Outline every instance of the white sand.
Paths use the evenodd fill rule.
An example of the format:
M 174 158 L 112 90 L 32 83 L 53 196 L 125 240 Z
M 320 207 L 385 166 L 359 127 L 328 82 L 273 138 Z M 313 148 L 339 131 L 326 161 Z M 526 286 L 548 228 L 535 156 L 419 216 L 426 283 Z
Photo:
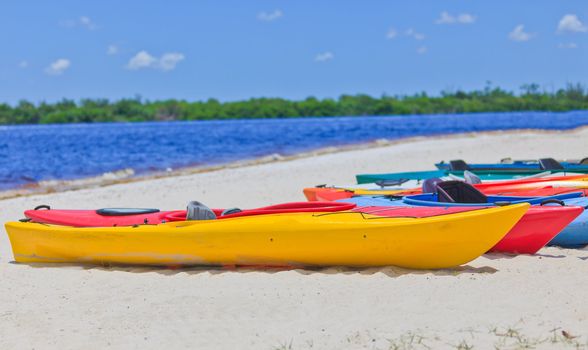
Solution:
M 36 267 L 14 264 L 7 235 L 0 233 L 0 349 L 33 348 L 193 348 L 262 349 L 421 348 L 419 341 L 433 348 L 466 348 L 471 345 L 481 348 L 514 348 L 539 342 L 539 348 L 570 347 L 588 344 L 588 251 L 546 248 L 536 256 L 515 256 L 486 255 L 459 269 L 438 271 L 411 271 L 393 267 L 358 271 L 337 268 L 315 271 L 156 270 L 141 268 Z M 23 210 L 39 204 L 49 204 L 58 208 L 124 206 L 159 207 L 165 209 L 178 209 L 194 198 L 214 207 L 251 207 L 281 202 L 303 200 L 301 188 L 321 183 L 336 184 L 353 183 L 355 173 L 385 172 L 429 169 L 434 161 L 462 158 L 469 161 L 497 161 L 500 157 L 533 158 L 548 156 L 559 158 L 581 158 L 588 155 L 588 128 L 570 132 L 503 134 L 468 135 L 407 142 L 385 147 L 325 155 L 317 157 L 69 192 L 18 198 L 0 201 L 0 221 L 19 219 Z M 562 329 L 579 338 L 568 339 L 561 335 Z

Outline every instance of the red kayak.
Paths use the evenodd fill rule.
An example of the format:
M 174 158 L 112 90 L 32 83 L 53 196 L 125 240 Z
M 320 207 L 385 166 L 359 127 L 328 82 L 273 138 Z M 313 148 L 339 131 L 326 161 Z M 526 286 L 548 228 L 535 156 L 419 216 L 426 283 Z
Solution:
M 127 226 L 146 224 L 157 224 L 174 221 L 184 221 L 186 217 L 186 210 L 164 211 L 157 209 L 131 208 L 109 208 L 94 210 L 55 210 L 43 205 L 32 210 L 28 210 L 24 213 L 27 218 L 34 222 L 69 226 L 80 227 Z M 224 209 L 211 209 L 218 219 L 224 219 L 245 216 L 284 213 L 311 212 L 335 212 L 353 209 L 356 205 L 351 203 L 327 202 L 293 202 L 252 209 L 243 210 L 237 209 L 228 211 Z
M 25 211 L 26 218 L 34 222 L 79 227 L 129 226 L 145 224 L 157 224 L 169 222 L 186 220 L 186 210 L 161 211 L 157 209 L 129 208 L 112 208 L 93 210 L 59 210 L 51 209 L 47 206 L 40 206 L 32 210 Z M 245 216 L 303 212 L 324 213 L 334 213 L 348 210 L 381 216 L 392 217 L 415 217 L 420 218 L 457 213 L 481 209 L 486 207 L 453 207 L 449 208 L 441 207 L 359 207 L 352 203 L 330 202 L 293 202 L 253 209 L 237 210 L 227 213 L 226 209 L 212 209 L 218 219 L 225 219 Z

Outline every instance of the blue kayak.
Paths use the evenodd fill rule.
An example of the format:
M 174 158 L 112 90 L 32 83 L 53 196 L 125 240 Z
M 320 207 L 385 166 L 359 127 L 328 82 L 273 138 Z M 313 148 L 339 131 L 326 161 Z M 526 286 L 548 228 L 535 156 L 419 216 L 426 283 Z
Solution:
M 577 247 L 582 247 L 588 244 L 588 211 L 586 210 L 573 221 L 552 240 L 548 244 L 553 245 L 572 248 Z M 581 206 L 588 210 L 588 197 L 578 197 L 580 198 L 565 199 L 564 204 L 572 206 Z
M 564 162 L 559 162 L 552 158 L 545 158 L 534 161 L 515 161 L 511 163 L 467 163 L 462 160 L 454 160 L 447 162 L 443 161 L 434 165 L 441 171 L 460 171 L 467 170 L 475 172 L 478 171 L 527 171 L 531 170 L 542 171 L 550 171 L 573 172 L 583 173 L 588 171 L 588 159 L 584 159 L 578 163 Z
M 539 205 L 553 203 L 558 204 L 561 200 L 565 205 L 565 200 L 580 198 L 586 201 L 588 206 L 588 198 L 583 196 L 583 192 L 575 192 L 546 197 L 535 197 L 513 196 L 486 196 L 486 202 L 469 203 L 455 202 L 448 202 L 440 201 L 438 193 L 428 193 L 403 197 L 403 202 L 408 205 L 417 206 L 439 206 L 443 207 L 462 206 L 497 206 L 522 203 L 529 203 L 533 205 Z

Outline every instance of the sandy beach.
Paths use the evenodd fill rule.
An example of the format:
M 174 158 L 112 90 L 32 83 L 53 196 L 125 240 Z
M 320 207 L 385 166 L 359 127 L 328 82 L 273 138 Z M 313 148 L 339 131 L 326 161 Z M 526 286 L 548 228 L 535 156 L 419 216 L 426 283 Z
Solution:
M 315 270 L 265 270 L 109 268 L 72 266 L 32 266 L 13 263 L 9 241 L 3 227 L 0 236 L 0 349 L 62 348 L 69 349 L 83 348 L 300 349 L 331 349 L 492 348 L 588 348 L 588 278 L 588 249 L 543 248 L 536 256 L 485 255 L 460 268 L 437 271 L 414 271 L 392 267 L 362 270 L 335 268 Z M 431 169 L 434 162 L 459 158 L 472 162 L 494 162 L 503 157 L 522 158 L 582 158 L 588 156 L 588 128 L 563 132 L 526 131 L 503 133 L 471 134 L 406 140 L 391 144 L 246 166 L 70 191 L 0 200 L 0 222 L 21 219 L 22 211 L 43 203 L 58 208 L 93 208 L 119 206 L 182 209 L 190 200 L 198 200 L 212 207 L 253 207 L 303 199 L 302 188 L 322 184 L 351 184 L 356 173 L 388 172 Z

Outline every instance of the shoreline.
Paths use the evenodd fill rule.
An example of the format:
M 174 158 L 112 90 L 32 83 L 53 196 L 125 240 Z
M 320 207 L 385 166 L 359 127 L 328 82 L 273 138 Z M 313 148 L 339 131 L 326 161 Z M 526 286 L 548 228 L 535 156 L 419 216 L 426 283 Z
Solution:
M 520 129 L 485 131 L 479 132 L 455 133 L 409 137 L 394 139 L 378 139 L 373 141 L 337 146 L 325 147 L 313 150 L 301 152 L 289 155 L 283 155 L 276 153 L 257 158 L 247 159 L 215 165 L 184 167 L 168 171 L 159 171 L 136 175 L 133 169 L 127 168 L 101 174 L 96 176 L 67 180 L 45 180 L 11 189 L 0 191 L 0 200 L 46 194 L 80 190 L 129 183 L 141 182 L 150 180 L 214 172 L 227 169 L 234 169 L 281 162 L 285 162 L 324 155 L 386 147 L 401 144 L 408 144 L 426 140 L 441 140 L 471 138 L 483 136 L 508 135 L 518 135 L 526 133 L 545 134 L 580 133 L 588 128 L 588 124 L 577 128 L 556 130 L 546 129 Z M 435 167 L 431 163 L 431 168 Z

